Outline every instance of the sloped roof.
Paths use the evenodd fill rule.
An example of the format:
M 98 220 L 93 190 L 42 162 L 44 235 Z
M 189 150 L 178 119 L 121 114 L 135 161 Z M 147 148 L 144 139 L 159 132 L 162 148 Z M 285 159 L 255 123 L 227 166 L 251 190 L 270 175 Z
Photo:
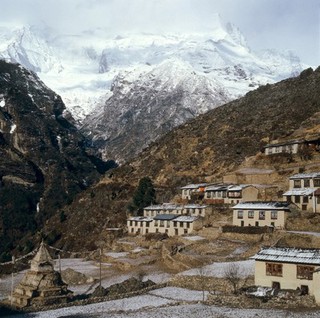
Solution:
M 153 218 L 147 217 L 142 217 L 138 216 L 140 217 L 132 217 L 127 220 L 130 221 L 150 222 L 153 221 Z
M 317 189 L 309 188 L 303 188 L 299 189 L 292 189 L 283 193 L 283 196 L 293 196 L 291 195 L 306 196 L 311 195 Z
M 293 180 L 294 179 L 304 179 L 308 178 L 306 179 L 313 178 L 320 178 L 320 172 L 313 172 L 311 173 L 302 173 L 296 174 L 290 177 L 289 179 Z
M 198 219 L 198 217 L 194 216 L 178 216 L 178 217 L 174 219 L 174 221 L 181 222 L 187 222 L 191 223 Z
M 287 263 L 305 264 L 318 265 L 320 266 L 320 249 L 305 249 L 287 248 L 271 247 L 269 248 L 265 248 L 261 250 L 255 255 L 251 257 L 253 259 L 257 261 L 269 261 Z
M 261 201 L 254 201 L 252 202 L 241 202 L 232 207 L 232 209 L 252 209 L 271 210 L 290 210 L 289 207 L 289 203 L 285 202 L 269 201 L 265 202 Z
M 169 221 L 174 219 L 178 217 L 178 215 L 172 214 L 158 214 L 155 218 L 154 216 L 154 220 L 167 220 Z
M 181 189 L 196 189 L 201 187 L 205 187 L 209 185 L 210 185 L 212 184 L 205 183 L 201 183 L 199 184 L 189 184 L 180 188 Z

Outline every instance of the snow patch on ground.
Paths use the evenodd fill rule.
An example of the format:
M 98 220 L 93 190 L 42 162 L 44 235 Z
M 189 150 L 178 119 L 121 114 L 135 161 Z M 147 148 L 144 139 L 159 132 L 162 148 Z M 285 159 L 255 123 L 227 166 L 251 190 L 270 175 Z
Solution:
M 244 278 L 250 275 L 254 275 L 254 260 L 246 260 L 244 261 L 212 263 L 214 264 L 207 265 L 201 268 L 196 268 L 186 271 L 183 272 L 177 275 L 192 276 L 201 275 L 221 278 L 225 277 L 225 272 L 226 268 L 232 264 L 234 264 L 239 267 L 239 271 L 240 275 Z
M 188 236 L 184 237 L 184 238 L 191 241 L 196 241 L 203 240 L 206 238 L 199 236 Z
M 126 252 L 109 252 L 104 254 L 107 256 L 109 256 L 113 258 L 120 258 L 125 257 L 130 253 Z
M 0 107 L 4 107 L 5 105 L 5 100 L 4 99 L 0 101 Z

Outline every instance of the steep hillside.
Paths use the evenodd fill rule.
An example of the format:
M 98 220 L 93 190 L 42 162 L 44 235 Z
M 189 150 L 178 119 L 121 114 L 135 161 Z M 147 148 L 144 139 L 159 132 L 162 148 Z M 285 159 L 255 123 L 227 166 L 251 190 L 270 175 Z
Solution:
M 265 144 L 275 139 L 289 136 L 309 123 L 313 128 L 320 124 L 315 118 L 319 118 L 318 113 L 320 109 L 320 67 L 315 71 L 308 69 L 302 72 L 298 77 L 286 80 L 273 85 L 267 85 L 249 93 L 244 97 L 213 110 L 192 120 L 169 133 L 146 149 L 133 161 L 115 170 L 97 185 L 76 198 L 72 205 L 65 209 L 67 218 L 62 224 L 57 218 L 53 219 L 47 228 L 48 233 L 54 228 L 58 228 L 62 234 L 61 247 L 69 244 L 69 239 L 78 239 L 76 246 L 80 249 L 99 240 L 105 241 L 106 227 L 119 226 L 125 218 L 126 206 L 139 179 L 144 176 L 150 176 L 156 185 L 159 201 L 166 201 L 170 199 L 170 194 L 177 192 L 176 188 L 189 182 L 220 180 L 225 173 L 235 170 L 251 156 L 256 155 Z M 83 222 L 75 222 L 78 220 L 87 219 L 90 214 L 90 228 Z M 85 243 L 81 238 L 80 233 L 85 233 Z
M 260 151 L 263 146 L 272 140 L 291 135 L 306 120 L 311 120 L 314 114 L 320 111 L 320 67 L 316 70 L 308 69 L 302 72 L 298 77 L 282 81 L 276 84 L 263 86 L 252 92 L 247 93 L 246 96 L 202 115 L 173 131 L 147 149 L 137 158 L 128 165 L 117 171 L 120 177 L 126 177 L 126 171 L 130 170 L 130 179 L 138 178 L 143 175 L 149 175 L 157 184 L 174 186 L 180 184 L 182 180 L 202 179 L 209 176 L 214 178 L 234 169 L 248 157 L 253 155 Z
M 0 242 L 0 255 L 5 259 L 4 251 L 16 246 L 17 241 L 28 232 L 33 232 L 41 228 L 44 222 L 63 206 L 71 202 L 75 195 L 97 181 L 101 173 L 105 172 L 109 164 L 104 162 L 90 154 L 90 149 L 86 148 L 87 141 L 77 130 L 73 124 L 72 118 L 65 112 L 65 107 L 60 97 L 44 85 L 35 74 L 18 65 L 0 61 Z

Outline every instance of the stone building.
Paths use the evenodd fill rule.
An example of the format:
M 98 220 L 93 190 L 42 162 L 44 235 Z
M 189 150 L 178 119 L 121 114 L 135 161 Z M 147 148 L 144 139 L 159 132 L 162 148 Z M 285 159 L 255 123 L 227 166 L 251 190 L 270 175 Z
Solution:
M 67 289 L 67 285 L 62 281 L 60 273 L 54 270 L 54 266 L 53 261 L 44 243 L 42 242 L 37 253 L 31 262 L 31 268 L 24 276 L 9 298 L 9 300 L 13 306 L 21 307 L 32 306 L 34 305 L 43 306 L 54 304 L 67 302 L 69 296 L 71 295 L 69 290 Z

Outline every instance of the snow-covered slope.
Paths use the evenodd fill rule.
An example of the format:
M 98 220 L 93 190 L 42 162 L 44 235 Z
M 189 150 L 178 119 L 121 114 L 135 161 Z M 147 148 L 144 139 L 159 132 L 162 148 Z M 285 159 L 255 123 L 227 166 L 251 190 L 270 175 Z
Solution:
M 4 26 L 0 26 L 0 57 L 13 62 L 17 62 L 36 72 L 44 82 L 62 96 L 67 106 L 76 118 L 81 120 L 104 100 L 111 96 L 110 89 L 114 78 L 120 72 L 125 70 L 140 69 L 140 74 L 145 68 L 145 64 L 156 65 L 168 59 L 176 58 L 189 63 L 195 70 L 211 79 L 220 81 L 234 98 L 240 96 L 261 84 L 270 83 L 295 75 L 303 69 L 298 58 L 292 52 L 281 54 L 274 51 L 269 51 L 258 56 L 249 50 L 245 38 L 235 26 L 231 24 L 224 25 L 217 15 L 213 20 L 210 32 L 189 34 L 142 34 L 110 35 L 109 30 L 100 29 L 90 30 L 76 34 L 59 34 L 45 26 Z
M 97 108 L 92 114 L 85 119 L 82 130 L 92 137 L 94 142 L 99 146 L 105 158 L 113 158 L 121 162 L 138 154 L 141 150 L 159 137 L 173 128 L 200 114 L 229 101 L 230 97 L 225 88 L 216 81 L 210 79 L 194 70 L 191 65 L 181 60 L 172 58 L 154 66 L 146 66 L 141 73 L 141 69 L 120 73 L 113 81 L 112 90 L 113 94 L 101 108 Z
M 61 95 L 68 109 L 78 121 L 79 126 L 83 125 L 86 132 L 91 133 L 95 140 L 101 141 L 100 145 L 115 147 L 109 141 L 128 135 L 126 131 L 137 131 L 135 125 L 143 123 L 148 126 L 165 127 L 165 129 L 155 129 L 156 134 L 161 134 L 197 115 L 222 104 L 266 83 L 273 83 L 285 78 L 297 75 L 305 67 L 292 52 L 278 52 L 270 50 L 257 54 L 251 51 L 244 37 L 238 28 L 231 24 L 224 25 L 220 18 L 216 16 L 209 31 L 203 33 L 181 34 L 150 34 L 146 33 L 134 34 L 110 35 L 108 30 L 100 29 L 90 30 L 76 34 L 59 34 L 44 26 L 0 27 L 0 58 L 19 63 L 36 72 L 47 85 Z M 160 135 L 146 135 L 136 144 L 134 154 Z M 111 149 L 105 152 L 120 160 L 125 159 Z M 118 144 L 119 149 L 127 148 Z M 144 113 L 154 115 L 144 117 Z

